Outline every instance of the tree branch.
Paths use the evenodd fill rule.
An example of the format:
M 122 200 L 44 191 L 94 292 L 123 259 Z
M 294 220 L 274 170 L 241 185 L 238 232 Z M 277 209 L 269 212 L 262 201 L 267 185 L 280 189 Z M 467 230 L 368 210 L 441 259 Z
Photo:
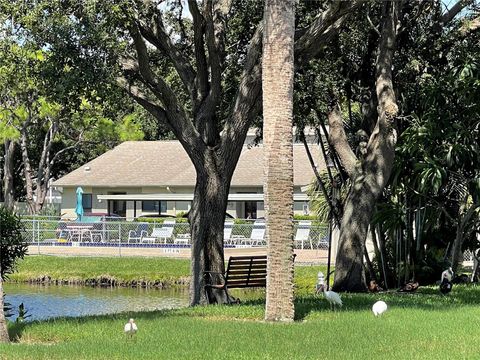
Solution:
M 345 20 L 345 16 L 363 4 L 366 0 L 356 0 L 352 1 L 336 1 L 325 11 L 318 15 L 316 19 L 295 43 L 295 54 L 296 62 L 308 61 L 308 60 L 313 58 L 321 51 L 322 47 L 318 45 L 326 43 L 325 39 L 333 35 L 338 30 Z
M 445 25 L 452 21 L 455 17 L 458 14 L 466 7 L 474 2 L 474 0 L 460 0 L 452 6 L 446 13 L 441 16 L 440 22 Z
M 138 103 L 154 116 L 157 120 L 163 122 L 161 123 L 168 127 L 171 127 L 166 115 L 166 111 L 159 105 L 150 100 L 139 87 L 131 84 L 126 78 L 122 77 L 117 77 L 117 85 L 123 89 Z
M 200 104 L 203 99 L 208 95 L 209 86 L 208 79 L 208 68 L 204 45 L 203 35 L 204 36 L 205 21 L 198 8 L 197 1 L 195 0 L 188 0 L 189 9 L 193 19 L 194 41 L 194 50 L 196 61 L 197 72 L 196 81 L 196 87 L 198 91 L 196 103 Z
M 357 173 L 356 166 L 358 160 L 350 146 L 344 129 L 342 117 L 339 104 L 335 103 L 328 114 L 329 132 L 328 139 L 330 144 L 335 150 L 340 159 L 341 164 L 344 169 L 350 178 L 353 179 Z
M 245 138 L 246 134 L 251 123 L 261 110 L 262 103 L 261 72 L 262 39 L 263 35 L 263 25 L 259 25 L 249 44 L 246 56 L 245 65 L 241 75 L 237 94 L 222 136 L 222 141 L 226 146 L 241 147 Z
M 164 54 L 169 57 L 172 63 L 183 83 L 186 89 L 189 94 L 194 94 L 194 83 L 196 75 L 193 68 L 187 59 L 177 48 L 173 43 L 170 37 L 167 33 L 165 29 L 160 11 L 153 6 L 151 10 L 153 12 L 152 16 L 151 23 L 146 26 L 139 22 L 138 25 L 142 36 Z

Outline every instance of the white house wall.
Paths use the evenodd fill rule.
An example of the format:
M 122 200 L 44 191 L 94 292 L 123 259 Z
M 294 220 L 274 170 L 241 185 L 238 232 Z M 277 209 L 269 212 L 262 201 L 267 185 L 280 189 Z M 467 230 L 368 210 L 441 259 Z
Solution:
M 92 212 L 99 213 L 108 213 L 108 201 L 98 199 L 98 195 L 103 195 L 115 193 L 138 194 L 169 194 L 173 193 L 184 194 L 192 194 L 194 189 L 190 187 L 152 187 L 125 188 L 117 187 L 113 188 L 101 187 L 82 187 L 85 194 L 92 193 Z M 61 206 L 61 212 L 63 217 L 71 219 L 76 219 L 75 209 L 76 207 L 76 187 L 64 187 Z M 157 214 L 157 212 L 142 211 L 142 201 L 127 201 L 126 206 L 126 215 L 129 220 L 142 215 Z M 190 201 L 167 201 L 167 214 L 174 216 L 180 213 L 189 212 L 191 205 Z M 227 205 L 227 212 L 235 218 L 242 217 L 245 212 L 245 203 L 241 202 L 229 201 Z M 229 193 L 246 194 L 250 193 L 259 194 L 263 193 L 263 187 L 232 187 Z M 294 201 L 294 215 L 304 215 L 304 202 L 298 201 Z M 265 217 L 263 201 L 257 201 L 257 217 Z M 300 187 L 294 187 L 294 193 L 301 194 Z

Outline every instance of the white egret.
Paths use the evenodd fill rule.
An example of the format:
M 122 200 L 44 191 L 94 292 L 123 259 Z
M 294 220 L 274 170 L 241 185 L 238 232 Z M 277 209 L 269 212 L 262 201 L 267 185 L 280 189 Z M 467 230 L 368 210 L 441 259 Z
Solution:
M 328 291 L 324 290 L 326 289 L 324 285 L 321 289 L 321 290 L 323 293 L 325 298 L 330 304 L 333 310 L 335 310 L 336 306 L 342 307 L 343 305 L 341 298 L 339 294 L 333 291 Z
M 128 323 L 126 323 L 124 327 L 124 331 L 127 336 L 127 337 L 131 338 L 135 335 L 138 330 L 137 326 L 134 321 L 135 320 L 131 318 Z
M 383 301 L 377 301 L 372 307 L 372 312 L 373 312 L 375 316 L 382 315 L 383 313 L 387 311 L 387 304 Z

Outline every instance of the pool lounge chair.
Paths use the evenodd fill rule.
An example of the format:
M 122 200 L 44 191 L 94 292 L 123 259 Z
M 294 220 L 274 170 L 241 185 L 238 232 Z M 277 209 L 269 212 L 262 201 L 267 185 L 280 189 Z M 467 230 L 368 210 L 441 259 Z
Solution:
M 146 236 L 141 239 L 142 243 L 146 242 L 147 243 L 155 243 L 160 238 L 160 242 L 167 243 L 167 241 L 173 237 L 173 232 L 175 224 L 175 220 L 165 220 L 161 228 L 154 228 L 149 236 Z
M 231 239 L 234 222 L 234 221 L 227 220 L 224 224 L 224 244 L 231 244 Z
M 130 230 L 129 233 L 127 243 L 133 242 L 137 242 L 137 243 L 141 242 L 142 238 L 148 234 L 148 224 L 146 223 L 139 223 L 136 230 Z
M 253 228 L 251 233 L 250 238 L 245 239 L 241 240 L 241 243 L 245 245 L 256 246 L 260 246 L 265 244 L 265 238 L 264 240 L 265 232 L 265 220 L 256 220 L 254 224 L 253 223 Z
M 299 242 L 301 246 L 301 249 L 304 249 L 304 243 L 310 241 L 310 248 L 313 249 L 313 246 L 311 241 L 309 237 L 310 236 L 311 222 L 312 221 L 299 221 L 294 240 L 296 246 Z

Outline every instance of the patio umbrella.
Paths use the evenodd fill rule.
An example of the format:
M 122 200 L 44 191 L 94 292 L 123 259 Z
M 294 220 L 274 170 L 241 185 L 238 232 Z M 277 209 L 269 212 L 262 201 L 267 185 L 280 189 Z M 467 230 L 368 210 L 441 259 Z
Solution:
M 81 187 L 77 187 L 76 192 L 76 207 L 75 212 L 77 215 L 77 220 L 80 221 L 84 213 L 83 204 L 83 190 Z

